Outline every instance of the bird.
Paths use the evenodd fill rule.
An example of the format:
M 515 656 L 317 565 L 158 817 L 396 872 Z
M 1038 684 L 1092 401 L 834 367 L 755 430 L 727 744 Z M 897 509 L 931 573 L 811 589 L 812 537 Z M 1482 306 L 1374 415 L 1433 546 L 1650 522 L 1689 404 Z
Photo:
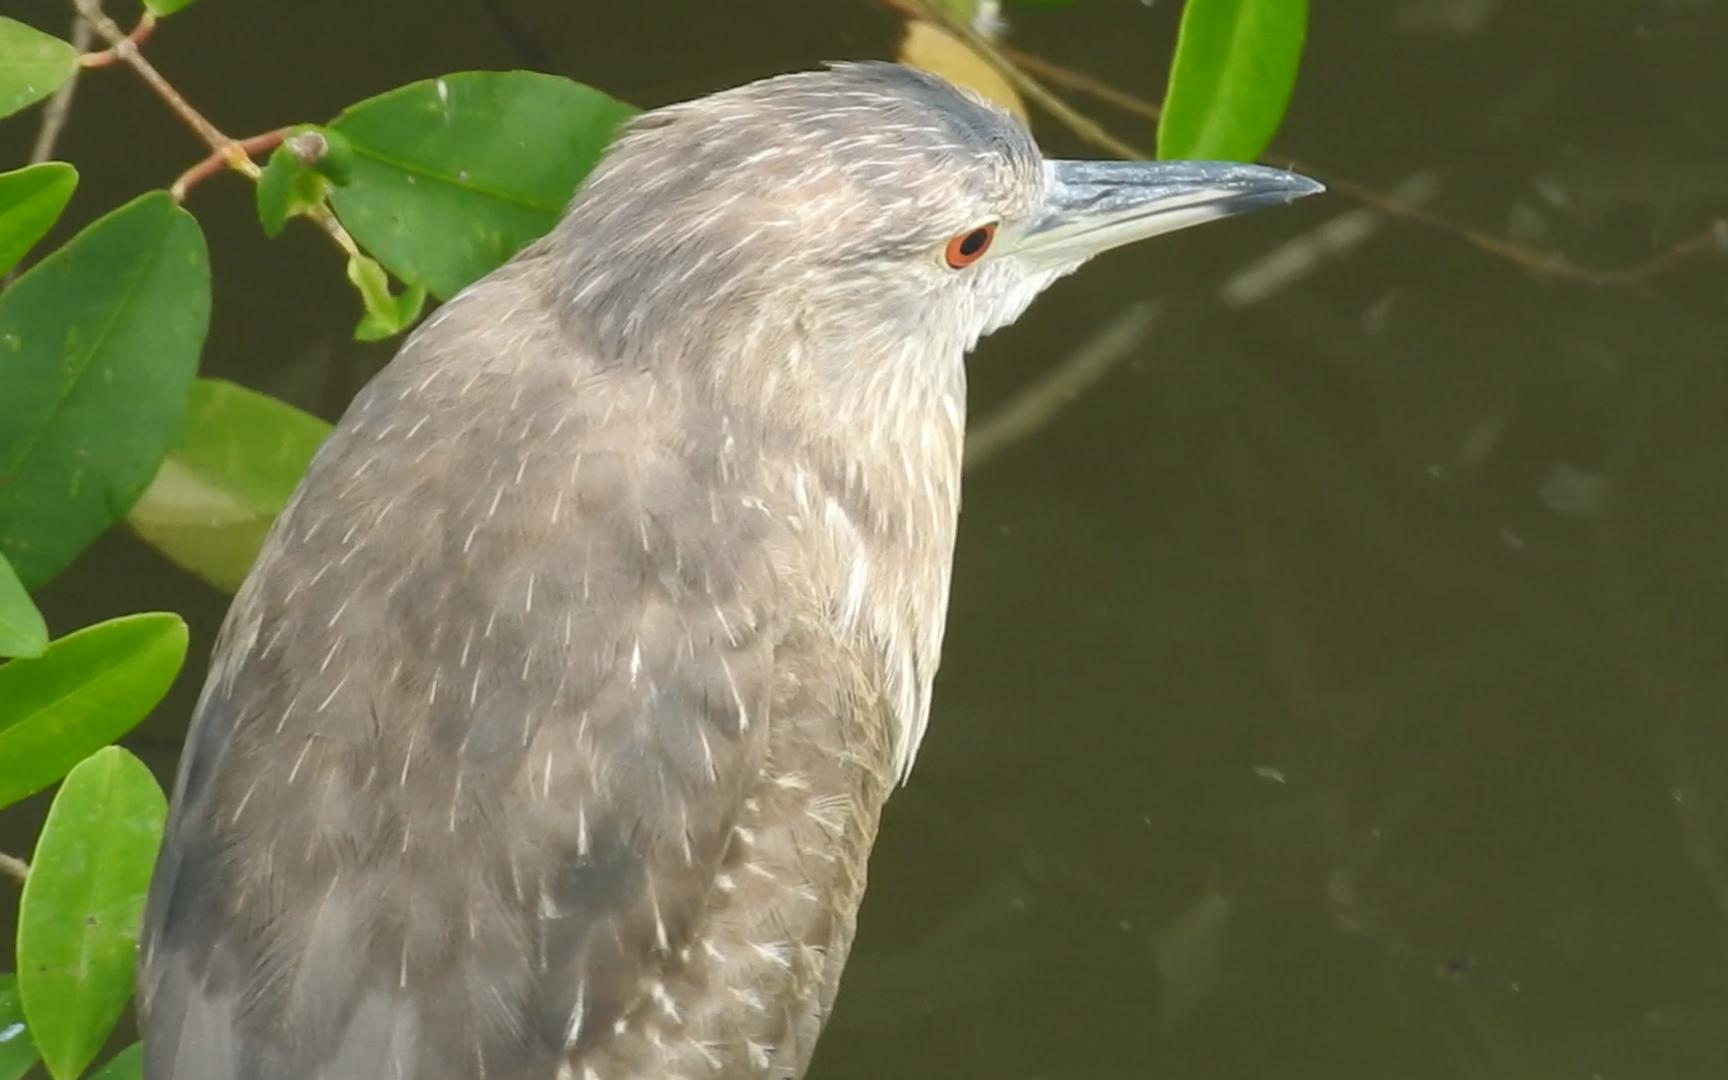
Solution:
M 143 922 L 138 981 L 145 1077 L 155 1080 L 782 1080 L 804 1076 L 841 984 L 882 806 L 911 770 L 926 729 L 945 626 L 961 489 L 967 353 L 1091 257 L 1129 242 L 1319 192 L 1316 181 L 1255 164 L 1047 160 L 1020 121 L 938 77 L 885 61 L 853 61 L 771 77 L 639 114 L 623 128 L 549 233 L 434 311 L 352 401 L 273 525 L 221 628 L 183 752 Z

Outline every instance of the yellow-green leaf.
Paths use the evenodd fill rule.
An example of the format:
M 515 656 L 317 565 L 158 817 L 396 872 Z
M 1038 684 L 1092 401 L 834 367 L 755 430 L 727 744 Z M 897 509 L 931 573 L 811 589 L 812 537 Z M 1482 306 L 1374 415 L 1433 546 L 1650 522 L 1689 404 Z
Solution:
M 74 1080 L 95 1057 L 131 997 L 135 950 L 150 878 L 166 815 L 166 798 L 147 767 L 123 748 L 108 746 L 74 767 L 57 793 L 37 844 L 20 904 L 17 944 L 18 981 L 29 1029 L 39 1054 L 54 1080 Z
M 39 657 L 48 644 L 47 629 L 42 616 L 8 562 L 0 555 L 0 657 Z
M 0 548 L 28 587 L 49 580 L 128 509 L 150 481 L 181 421 L 210 315 L 210 276 L 204 240 L 196 222 L 163 191 L 143 196 L 98 220 L 21 276 L 0 297 L 0 365 L 6 388 L 0 395 Z
M 360 295 L 363 305 L 363 316 L 355 331 L 355 338 L 362 341 L 380 340 L 395 335 L 408 327 L 418 316 L 426 298 L 426 288 L 417 284 L 407 286 L 401 295 L 391 294 L 385 270 L 374 260 L 364 256 L 350 257 L 347 266 L 347 276 Z
M 116 740 L 145 718 L 171 685 L 183 661 L 187 645 L 187 627 L 177 614 L 150 613 L 121 617 L 90 626 L 55 641 L 37 658 L 12 660 L 0 666 L 0 809 L 51 785 L 91 753 Z
M 171 15 L 191 5 L 197 0 L 144 0 L 146 8 L 152 13 L 160 17 Z
M 71 44 L 12 19 L 0 17 L 0 117 L 11 114 L 53 93 L 77 68 L 77 52 Z
M 155 479 L 128 515 L 128 522 L 138 534 L 179 565 L 224 591 L 236 591 L 253 563 L 270 524 L 292 494 L 318 446 L 331 430 L 329 424 L 277 399 L 222 380 L 199 379 L 192 388 L 187 418 Z
M 89 1075 L 88 1080 L 140 1080 L 142 1075 L 143 1059 L 141 1043 L 134 1043 L 118 1053 L 100 1068 Z
M 1158 133 L 1159 158 L 1251 162 L 1264 152 L 1282 121 L 1293 90 L 1306 33 L 1307 0 L 1188 0 L 1184 9 Z
M 0 174 L 0 274 L 12 269 L 57 220 L 75 189 L 78 177 L 72 165 L 62 162 L 45 162 Z
M 330 180 L 319 171 L 303 163 L 294 148 L 294 140 L 314 140 L 317 146 L 329 147 L 328 137 L 314 128 L 305 128 L 296 131 L 272 152 L 256 187 L 256 204 L 261 226 L 267 236 L 274 237 L 280 233 L 289 218 L 302 214 L 322 203 L 330 187 Z

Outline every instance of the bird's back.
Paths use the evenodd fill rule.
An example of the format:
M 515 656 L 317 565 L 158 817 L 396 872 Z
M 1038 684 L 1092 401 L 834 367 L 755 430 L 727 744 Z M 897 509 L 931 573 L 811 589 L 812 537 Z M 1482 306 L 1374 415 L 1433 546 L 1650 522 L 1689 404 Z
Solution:
M 865 629 L 837 616 L 849 553 L 843 479 L 810 472 L 764 431 L 729 412 L 700 379 L 573 353 L 542 260 L 531 254 L 446 306 L 354 403 L 279 521 L 225 625 L 193 727 L 146 919 L 141 988 L 147 1076 L 155 1080 L 407 1080 L 800 1076 L 844 963 L 875 823 L 894 766 L 883 652 Z

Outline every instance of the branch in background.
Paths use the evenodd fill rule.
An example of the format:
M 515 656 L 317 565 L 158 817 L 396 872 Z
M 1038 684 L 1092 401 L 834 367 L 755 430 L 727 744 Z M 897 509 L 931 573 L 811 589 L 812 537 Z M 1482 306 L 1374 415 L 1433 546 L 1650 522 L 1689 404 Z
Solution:
M 506 0 L 482 0 L 481 7 L 492 20 L 501 35 L 527 66 L 540 70 L 554 70 L 554 59 L 530 24 L 507 5 Z
M 1578 265 L 1560 252 L 1541 249 L 1455 222 L 1362 183 L 1282 154 L 1272 154 L 1279 164 L 1322 180 L 1328 188 L 1385 215 L 1455 235 L 1483 252 L 1510 261 L 1535 274 L 1597 286 L 1635 286 L 1661 276 L 1696 257 L 1711 253 L 1728 253 L 1728 219 L 1719 219 L 1634 266 L 1604 271 Z M 933 21 L 964 41 L 995 69 L 1081 139 L 1106 152 L 1128 159 L 1144 159 L 1145 155 L 1057 97 L 1028 73 L 1155 123 L 1161 113 L 1158 105 L 1089 76 L 1024 51 L 994 44 L 977 31 L 926 0 L 878 0 L 905 16 Z
M 29 864 L 23 860 L 4 853 L 0 853 L 0 874 L 15 879 L 19 884 L 23 884 L 27 879 L 29 871 Z
M 60 135 L 68 119 L 79 73 L 75 70 L 57 90 L 44 108 L 38 135 L 32 147 L 29 160 L 33 164 L 44 162 L 52 157 Z M 74 16 L 70 34 L 72 46 L 82 54 L 93 41 L 94 30 L 82 16 Z
M 1042 107 L 1081 138 L 1120 158 L 1145 160 L 1145 155 L 1066 103 L 1029 75 L 992 42 L 970 24 L 954 17 L 943 8 L 926 0 L 882 0 L 904 14 L 937 24 L 968 45 L 982 59 L 1029 99 Z
M 1023 390 L 966 434 L 964 465 L 967 470 L 974 469 L 1048 424 L 1058 412 L 1110 373 L 1150 333 L 1159 313 L 1159 304 L 1143 301 L 1131 305 L 1094 331 L 1067 359 L 1039 381 Z
M 74 70 L 59 87 L 44 106 L 40 126 L 28 158 L 29 164 L 40 164 L 52 158 L 60 137 L 68 120 L 76 86 L 79 80 L 79 70 Z M 75 15 L 70 30 L 70 39 L 73 47 L 81 53 L 88 49 L 93 40 L 94 30 L 82 15 Z M 15 266 L 7 273 L 0 276 L 0 289 L 8 287 L 22 271 L 22 266 Z

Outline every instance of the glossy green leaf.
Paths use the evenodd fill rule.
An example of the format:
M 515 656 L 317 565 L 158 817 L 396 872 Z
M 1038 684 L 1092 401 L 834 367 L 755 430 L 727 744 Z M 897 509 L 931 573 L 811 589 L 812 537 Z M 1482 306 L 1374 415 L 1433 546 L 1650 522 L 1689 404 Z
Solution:
M 141 1080 L 143 1065 L 143 1053 L 141 1043 L 135 1043 L 122 1050 L 100 1068 L 89 1075 L 88 1080 Z
M 0 396 L 0 552 L 10 559 L 24 583 L 32 588 L 50 579 L 131 506 L 153 476 L 181 421 L 210 315 L 210 274 L 203 237 L 196 223 L 164 191 L 144 195 L 92 224 L 16 280 L 0 297 L 0 367 L 7 389 Z
M 412 84 L 353 105 L 329 125 L 348 140 L 354 155 L 348 182 L 332 191 L 329 200 L 343 223 L 373 256 L 406 284 L 421 285 L 443 300 L 503 262 L 519 248 L 549 230 L 620 124 L 636 110 L 596 90 L 561 78 L 528 72 L 468 72 Z
M 53 642 L 39 658 L 12 660 L 0 666 L 0 809 L 51 785 L 87 756 L 119 738 L 146 717 L 170 687 L 184 659 L 188 630 L 178 614 L 148 613 L 117 618 L 85 628 Z
M 18 1080 L 26 1074 L 39 1057 L 29 1035 L 14 974 L 0 974 L 0 1080 Z
M 1159 158 L 1252 162 L 1266 149 L 1281 122 L 1293 89 L 1306 33 L 1307 0 L 1188 0 L 1183 14 L 1158 133 Z
M 37 844 L 20 903 L 17 943 L 18 981 L 30 1032 L 45 1066 L 56 1080 L 73 1080 L 93 1060 L 131 997 L 135 949 L 149 882 L 166 815 L 166 798 L 148 768 L 128 751 L 112 745 L 93 754 L 72 770 L 55 796 Z
M 180 566 L 230 593 L 238 588 L 255 559 L 270 524 L 292 494 L 316 450 L 331 428 L 326 422 L 274 398 L 225 381 L 200 379 L 192 387 L 187 418 L 154 481 L 129 513 L 128 522 L 137 533 Z
M 197 0 L 144 0 L 144 6 L 152 13 L 159 17 L 171 15 L 191 5 Z
M 42 616 L 8 562 L 0 555 L 0 657 L 36 657 L 41 655 L 48 643 L 47 629 Z
M 77 68 L 77 51 L 71 44 L 12 19 L 0 17 L 0 116 L 9 115 L 53 93 Z
M 0 174 L 0 275 L 12 269 L 57 220 L 75 189 L 78 177 L 74 167 L 64 162 L 45 162 Z

